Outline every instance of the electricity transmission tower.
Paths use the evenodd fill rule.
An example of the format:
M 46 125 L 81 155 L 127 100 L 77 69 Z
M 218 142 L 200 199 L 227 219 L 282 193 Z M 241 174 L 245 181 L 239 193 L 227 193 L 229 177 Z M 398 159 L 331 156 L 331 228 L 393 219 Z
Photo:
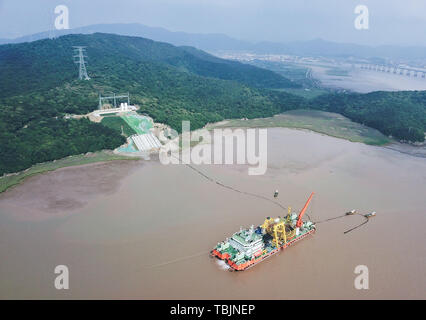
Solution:
M 89 75 L 88 77 L 86 67 L 85 62 L 86 64 L 85 58 L 87 58 L 87 56 L 85 54 L 85 47 L 81 46 L 73 46 L 75 55 L 74 56 L 74 62 L 77 64 L 79 64 L 79 79 L 82 80 L 90 80 Z

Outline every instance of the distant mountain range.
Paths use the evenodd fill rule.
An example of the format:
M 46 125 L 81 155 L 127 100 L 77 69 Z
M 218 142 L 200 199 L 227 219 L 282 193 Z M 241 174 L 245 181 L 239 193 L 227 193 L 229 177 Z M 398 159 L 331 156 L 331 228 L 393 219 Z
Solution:
M 156 41 L 165 42 L 178 46 L 192 46 L 204 50 L 246 50 L 250 43 L 237 40 L 222 34 L 200 34 L 180 32 L 174 32 L 158 27 L 151 27 L 140 24 L 132 23 L 134 24 L 99 24 L 65 30 L 57 30 L 38 33 L 21 37 L 14 39 L 0 39 L 0 44 L 11 43 L 17 43 L 28 42 L 48 38 L 52 36 L 57 37 L 69 34 L 80 34 L 103 33 L 142 37 L 151 39 Z
M 337 43 L 318 39 L 307 41 L 299 41 L 284 43 L 265 42 L 253 43 L 235 39 L 223 34 L 203 34 L 179 32 L 173 32 L 163 28 L 151 27 L 140 24 L 133 23 L 131 24 L 100 24 L 65 30 L 56 30 L 53 32 L 43 32 L 21 37 L 14 39 L 0 39 L 0 44 L 28 42 L 47 38 L 53 35 L 56 37 L 68 34 L 89 34 L 98 32 L 122 35 L 143 37 L 158 41 L 170 43 L 177 46 L 191 46 L 203 50 L 212 52 L 217 51 L 247 51 L 260 54 L 285 54 L 305 56 L 342 57 L 371 58 L 385 58 L 397 60 L 424 60 L 426 56 L 426 47 L 405 47 L 388 45 L 375 47 L 345 43 Z

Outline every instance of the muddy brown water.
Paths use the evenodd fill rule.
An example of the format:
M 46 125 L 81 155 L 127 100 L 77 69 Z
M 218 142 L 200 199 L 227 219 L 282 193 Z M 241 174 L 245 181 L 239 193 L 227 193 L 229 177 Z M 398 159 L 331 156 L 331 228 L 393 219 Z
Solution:
M 198 168 L 219 181 L 240 189 L 273 198 L 274 189 L 279 189 L 279 202 L 300 209 L 312 190 L 317 192 L 307 213 L 316 221 L 340 215 L 353 208 L 365 213 L 376 210 L 377 216 L 364 226 L 345 235 L 344 231 L 362 222 L 363 217 L 353 216 L 318 224 L 317 233 L 250 269 L 243 272 L 228 272 L 215 260 L 208 257 L 209 250 L 218 242 L 244 226 L 261 224 L 266 216 L 284 215 L 283 210 L 272 203 L 221 188 L 183 165 L 162 165 L 156 161 L 117 162 L 62 169 L 32 178 L 0 196 L 0 298 L 41 298 L 66 299 L 70 298 L 191 299 L 281 299 L 317 298 L 356 299 L 426 298 L 426 196 L 426 160 L 384 148 L 367 146 L 306 131 L 278 128 L 268 130 L 268 172 L 262 176 L 248 176 L 246 166 L 203 165 Z M 54 267 L 61 264 L 68 266 L 70 290 L 55 290 L 54 285 Z M 356 265 L 366 265 L 369 269 L 369 290 L 357 290 L 354 286 Z

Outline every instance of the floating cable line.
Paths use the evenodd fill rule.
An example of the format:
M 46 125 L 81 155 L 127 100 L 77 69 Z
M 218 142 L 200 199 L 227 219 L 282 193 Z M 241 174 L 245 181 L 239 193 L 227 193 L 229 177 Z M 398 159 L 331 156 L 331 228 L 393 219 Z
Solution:
M 348 216 L 345 214 L 343 215 L 342 215 L 334 217 L 319 221 L 316 221 L 315 224 L 319 224 L 321 223 L 330 221 L 344 217 Z
M 267 197 L 262 195 L 249 192 L 240 190 L 234 187 L 224 184 L 217 180 L 207 175 L 193 166 L 185 163 L 185 167 L 186 166 L 193 170 L 203 177 L 211 182 L 216 184 L 222 187 L 238 193 L 243 194 L 261 199 L 272 203 L 278 206 L 283 210 L 287 210 L 287 208 L 278 202 L 271 199 Z M 356 214 L 361 216 L 367 219 L 362 223 L 348 230 L 344 231 L 344 235 L 368 223 L 369 218 L 361 214 L 357 213 Z M 341 215 L 323 220 L 315 222 L 313 223 L 317 224 L 327 222 L 348 216 L 352 216 L 347 214 L 343 214 L 345 215 Z M 308 218 L 311 220 L 310 216 L 307 214 Z M 174 157 L 179 160 L 178 158 L 172 155 Z
M 350 229 L 343 232 L 345 234 L 346 234 L 368 223 L 369 219 L 369 218 L 364 215 L 357 213 L 356 213 L 357 215 L 362 216 L 365 220 L 365 221 L 358 225 Z M 313 223 L 318 224 L 328 222 L 341 218 L 349 216 L 351 216 L 352 215 L 345 214 L 343 215 L 341 215 L 323 220 L 315 222 Z
M 193 166 L 189 164 L 184 165 L 188 167 L 209 181 L 229 190 L 250 196 L 251 196 L 268 201 L 278 206 L 284 210 L 287 210 L 287 208 L 277 202 L 262 195 L 257 194 L 240 190 L 236 188 L 226 185 L 216 180 L 197 169 Z M 154 265 L 148 266 L 144 268 L 155 268 L 172 264 L 180 262 L 186 260 L 194 258 L 207 254 L 208 252 L 205 251 L 197 253 L 191 255 L 168 261 Z M 367 219 L 362 223 L 348 230 L 344 231 L 344 235 L 368 223 L 369 218 L 361 214 L 357 213 L 359 215 Z M 317 224 L 331 221 L 351 215 L 345 214 L 323 220 L 315 222 L 313 223 Z M 176 157 L 172 155 L 175 159 Z M 310 218 L 308 214 L 309 220 Z
M 209 251 L 201 251 L 203 252 L 196 253 L 188 256 L 182 257 L 172 260 L 171 260 L 161 263 L 149 266 L 144 267 L 150 269 L 152 268 L 155 268 L 165 266 L 167 265 L 176 263 L 190 259 L 205 255 L 209 253 Z
M 367 217 L 361 214 L 357 214 L 359 215 L 363 217 L 364 217 L 365 221 L 362 223 L 348 230 L 344 231 L 344 234 L 346 234 L 364 225 L 368 223 L 370 219 Z
M 219 181 L 212 178 L 208 176 L 199 170 L 189 164 L 184 164 L 188 167 L 195 171 L 202 176 L 211 182 L 215 183 L 220 186 L 228 189 L 235 192 L 251 196 L 268 201 L 278 206 L 283 210 L 287 210 L 288 209 L 276 201 L 272 200 L 265 196 L 245 191 L 240 190 L 231 186 L 224 184 Z

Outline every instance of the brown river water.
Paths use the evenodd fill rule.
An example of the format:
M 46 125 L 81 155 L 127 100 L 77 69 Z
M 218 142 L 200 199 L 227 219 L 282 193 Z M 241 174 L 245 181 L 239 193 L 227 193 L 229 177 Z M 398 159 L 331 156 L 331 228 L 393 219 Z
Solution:
M 273 203 L 222 188 L 183 165 L 163 165 L 156 161 L 112 162 L 63 169 L 30 178 L 23 184 L 0 195 L 0 298 L 41 298 L 66 299 L 70 298 L 169 299 L 393 299 L 426 298 L 426 160 L 384 148 L 353 143 L 307 131 L 278 128 L 268 130 L 268 170 L 264 176 L 248 176 L 246 166 L 201 165 L 196 167 L 206 174 L 230 186 L 272 198 L 275 189 L 279 190 L 278 202 L 300 210 L 312 190 L 316 193 L 307 213 L 315 222 L 340 215 L 354 208 L 363 214 L 376 210 L 377 216 L 361 227 L 347 234 L 342 232 L 363 222 L 363 217 L 355 215 L 318 224 L 316 234 L 244 272 L 229 272 L 215 259 L 209 259 L 208 253 L 214 245 L 244 226 L 261 224 L 266 216 L 281 216 L 286 213 Z M 69 267 L 69 290 L 56 290 L 54 286 L 54 267 L 61 264 Z M 357 290 L 354 285 L 356 265 L 366 265 L 369 270 L 369 290 Z

